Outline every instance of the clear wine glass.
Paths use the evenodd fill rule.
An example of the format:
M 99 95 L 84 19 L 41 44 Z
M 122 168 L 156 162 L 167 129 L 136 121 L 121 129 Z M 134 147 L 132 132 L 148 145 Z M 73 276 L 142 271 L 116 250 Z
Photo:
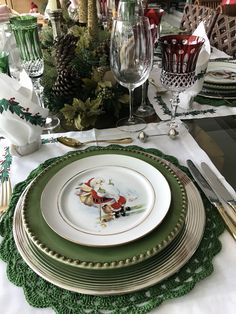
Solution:
M 117 127 L 124 131 L 135 132 L 142 130 L 146 127 L 146 122 L 141 118 L 133 116 L 133 92 L 135 88 L 143 84 L 143 83 L 148 77 L 152 66 L 153 52 L 153 48 L 150 28 L 150 24 L 148 18 L 139 16 L 134 16 L 128 19 L 117 18 L 113 20 L 113 24 L 111 36 L 110 53 L 110 66 L 116 80 L 123 86 L 129 88 L 129 117 L 121 119 L 117 122 Z
M 10 18 L 10 22 L 16 41 L 16 43 L 20 51 L 20 57 L 22 61 L 22 65 L 25 70 L 31 79 L 33 84 L 34 89 L 39 99 L 41 107 L 44 107 L 43 96 L 43 88 L 40 82 L 40 80 L 44 70 L 44 62 L 38 32 L 37 18 L 28 14 L 23 16 L 15 16 Z M 56 127 L 60 124 L 59 118 L 49 114 L 46 120 L 44 128 L 45 130 L 50 131 Z
M 200 37 L 192 35 L 170 35 L 166 36 L 160 37 L 159 42 L 162 54 L 162 67 L 160 79 L 161 84 L 168 90 L 170 90 L 172 94 L 171 105 L 171 120 L 168 124 L 169 129 L 173 129 L 176 130 L 179 126 L 176 120 L 176 113 L 179 102 L 179 93 L 184 91 L 192 86 L 195 82 L 197 78 L 195 73 L 198 56 L 202 46 L 204 42 L 204 39 Z
M 160 34 L 160 25 L 162 16 L 165 10 L 161 9 L 152 9 L 154 8 L 149 9 L 147 8 L 144 13 L 146 17 L 148 17 L 150 24 L 152 37 L 153 45 L 153 50 L 157 44 Z M 147 102 L 148 79 L 143 83 L 142 88 L 142 97 L 140 106 L 139 106 L 135 112 L 135 115 L 141 117 L 149 117 L 156 113 L 155 112 L 154 108 Z M 153 52 L 154 54 L 154 49 Z

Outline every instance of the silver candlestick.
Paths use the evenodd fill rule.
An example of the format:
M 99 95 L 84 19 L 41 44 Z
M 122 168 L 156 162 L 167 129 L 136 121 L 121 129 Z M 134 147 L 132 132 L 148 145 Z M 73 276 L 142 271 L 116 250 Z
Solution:
M 58 38 L 62 35 L 61 20 L 62 22 L 62 9 L 57 9 L 55 10 L 48 10 L 48 14 L 52 25 L 53 35 L 54 40 Z

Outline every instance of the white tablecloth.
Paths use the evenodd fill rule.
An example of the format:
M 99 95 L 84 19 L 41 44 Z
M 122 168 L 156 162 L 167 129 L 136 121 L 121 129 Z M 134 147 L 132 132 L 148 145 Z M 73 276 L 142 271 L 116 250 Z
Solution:
M 235 242 L 226 230 L 220 238 L 223 246 L 221 251 L 214 259 L 214 266 L 215 270 L 211 276 L 200 282 L 197 285 L 190 293 L 180 298 L 167 301 L 150 313 L 163 314 L 220 314 L 224 313 L 231 314 L 235 314 L 236 304 L 236 255 Z M 122 137 L 127 135 L 134 138 L 133 144 L 139 145 L 148 148 L 156 148 L 167 154 L 173 155 L 177 157 L 181 164 L 186 165 L 186 159 L 192 159 L 198 166 L 202 160 L 213 166 L 210 160 L 204 151 L 198 145 L 188 132 L 184 132 L 179 138 L 173 141 L 166 136 L 156 137 L 151 137 L 145 144 L 141 144 L 137 138 L 137 134 L 133 133 L 127 134 L 116 129 L 98 130 L 94 129 L 86 132 L 76 132 L 67 133 L 67 136 L 71 136 L 76 137 L 82 140 L 90 139 L 113 138 Z M 6 273 L 6 264 L 0 260 L 0 313 L 9 314 L 51 314 L 55 312 L 51 309 L 39 309 L 31 307 L 25 299 L 23 289 L 15 286 L 9 282 Z M 37 167 L 41 163 L 49 158 L 59 156 L 71 150 L 71 149 L 58 143 L 43 144 L 39 151 L 27 156 L 22 157 L 13 155 L 13 159 L 10 174 L 13 185 L 23 180 L 25 180 L 30 171 Z M 162 131 L 154 124 L 150 124 L 145 131 L 149 134 L 155 134 Z M 4 148 L 7 144 L 4 139 L 0 141 L 1 146 L 0 153 L 4 153 Z M 235 198 L 236 192 L 225 182 L 228 187 Z M 43 138 L 48 137 L 57 136 L 59 135 L 44 135 Z M 216 169 L 216 172 L 222 180 L 222 177 Z M 102 146 L 106 145 L 101 143 Z

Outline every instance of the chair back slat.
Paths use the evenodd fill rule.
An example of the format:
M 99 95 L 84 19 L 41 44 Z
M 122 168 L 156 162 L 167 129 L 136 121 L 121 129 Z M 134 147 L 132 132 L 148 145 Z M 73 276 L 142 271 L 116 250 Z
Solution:
M 193 3 L 196 4 L 198 4 L 202 6 L 205 6 L 210 8 L 215 9 L 221 4 L 221 0 L 197 0 Z
M 193 32 L 198 26 L 202 20 L 204 22 L 207 35 L 210 37 L 216 20 L 219 13 L 217 10 L 204 6 L 196 4 L 186 4 L 184 8 L 182 19 L 180 25 L 180 29 L 186 33 L 193 33 Z
M 210 37 L 210 44 L 218 49 L 223 51 L 225 52 L 234 58 L 236 58 L 236 17 L 230 16 L 228 16 L 224 14 L 219 14 L 216 21 Z

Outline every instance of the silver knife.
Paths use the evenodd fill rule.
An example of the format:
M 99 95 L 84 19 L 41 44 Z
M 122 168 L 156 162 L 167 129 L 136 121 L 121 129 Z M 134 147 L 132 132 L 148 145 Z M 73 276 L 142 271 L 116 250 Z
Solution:
M 236 240 L 236 222 L 234 222 L 232 218 L 227 212 L 224 208 L 222 204 L 217 196 L 208 183 L 194 164 L 191 160 L 187 160 L 187 164 L 190 171 L 195 180 L 210 202 L 216 207 L 218 211 L 225 223 L 229 231 L 235 240 Z
M 214 191 L 232 208 L 235 213 L 236 213 L 236 202 L 233 198 L 232 196 L 223 184 L 216 175 L 211 169 L 205 162 L 202 162 L 201 165 L 203 172 L 204 173 L 207 180 L 207 182 L 209 178 L 209 183 L 211 184 Z

